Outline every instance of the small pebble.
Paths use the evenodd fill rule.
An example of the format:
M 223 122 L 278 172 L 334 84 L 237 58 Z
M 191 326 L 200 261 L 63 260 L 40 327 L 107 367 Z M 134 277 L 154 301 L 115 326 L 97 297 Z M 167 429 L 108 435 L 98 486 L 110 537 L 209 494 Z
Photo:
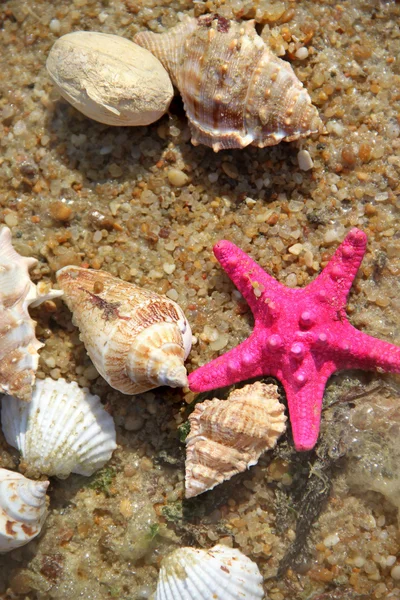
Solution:
M 60 201 L 57 201 L 50 204 L 50 213 L 53 219 L 64 222 L 70 220 L 72 214 L 72 210 L 69 206 L 64 203 Z
M 300 150 L 297 155 L 299 167 L 301 170 L 306 171 L 312 169 L 314 164 L 309 152 L 306 150 Z
M 17 225 L 18 225 L 18 217 L 17 215 L 13 213 L 8 213 L 4 218 L 5 224 L 9 227 L 13 227 Z
M 309 53 L 307 48 L 306 47 L 302 47 L 298 49 L 295 54 L 296 58 L 300 60 L 303 60 L 307 58 Z
M 170 298 L 171 300 L 176 301 L 177 301 L 179 296 L 178 295 L 177 291 L 173 288 L 172 288 L 166 292 L 166 296 Z
M 333 533 L 335 534 L 328 535 L 323 541 L 325 547 L 332 547 L 336 545 L 340 540 L 340 539 L 337 533 Z
M 163 265 L 163 269 L 166 273 L 170 275 L 171 274 L 175 271 L 176 267 L 176 265 L 172 263 L 173 264 L 165 263 Z
M 291 288 L 296 287 L 297 283 L 297 277 L 295 273 L 290 273 L 286 278 L 286 286 Z
M 168 179 L 170 183 L 174 186 L 179 187 L 186 185 L 189 179 L 187 175 L 182 171 L 178 169 L 174 168 L 173 168 L 168 171 Z
M 304 248 L 302 244 L 301 243 L 297 243 L 290 247 L 289 250 L 290 253 L 297 256 L 300 255 Z
M 59 33 L 61 28 L 61 24 L 59 20 L 57 19 L 52 19 L 49 24 L 49 28 L 51 32 L 57 34 Z
M 390 574 L 392 578 L 396 580 L 400 580 L 400 565 L 398 564 L 392 568 Z

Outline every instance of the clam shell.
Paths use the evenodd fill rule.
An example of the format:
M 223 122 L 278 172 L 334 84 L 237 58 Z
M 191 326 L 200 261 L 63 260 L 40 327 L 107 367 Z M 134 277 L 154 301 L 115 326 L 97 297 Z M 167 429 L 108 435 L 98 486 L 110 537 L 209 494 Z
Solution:
M 26 544 L 40 533 L 47 514 L 46 490 L 49 485 L 49 481 L 33 481 L 20 474 L 0 468 L 0 553 L 5 553 Z
M 182 310 L 176 303 L 169 299 L 121 280 L 103 271 L 95 271 L 72 266 L 68 266 L 57 272 L 57 279 L 65 294 L 64 298 L 73 315 L 73 322 L 79 327 L 81 338 L 91 359 L 99 372 L 112 387 L 126 394 L 137 394 L 162 385 L 168 385 L 172 387 L 183 387 L 187 385 L 187 376 L 184 362 L 190 350 L 192 337 L 190 326 Z
M 282 141 L 292 141 L 323 130 L 323 124 L 306 90 L 296 76 L 290 64 L 273 55 L 256 31 L 254 20 L 241 23 L 230 21 L 219 15 L 204 15 L 198 18 L 187 18 L 180 24 L 163 34 L 140 32 L 133 39 L 157 56 L 169 73 L 173 82 L 181 93 L 192 134 L 192 143 L 209 145 L 216 151 L 229 148 L 242 148 L 250 144 L 260 147 L 275 145 Z
M 187 498 L 193 497 L 213 488 L 224 481 L 256 464 L 261 454 L 275 446 L 280 435 L 285 431 L 287 418 L 284 414 L 284 407 L 278 400 L 277 386 L 257 382 L 233 391 L 225 401 L 216 399 L 205 401 L 196 405 L 194 412 L 189 417 L 191 430 L 186 439 L 186 473 L 185 486 Z
M 51 50 L 46 63 L 47 70 L 61 95 L 83 114 L 95 120 L 109 125 L 128 126 L 147 125 L 157 120 L 167 111 L 173 95 L 173 89 L 169 76 L 159 61 L 148 51 L 127 39 L 119 36 L 96 32 L 78 31 L 63 36 L 56 41 Z
M 261 600 L 264 596 L 262 585 L 262 577 L 256 564 L 238 550 L 218 545 L 209 550 L 198 549 L 187 547 L 176 550 L 162 561 L 156 593 L 155 600 Z
M 1 414 L 3 431 L 7 442 L 21 452 L 27 475 L 43 474 L 65 478 L 71 473 L 89 476 L 102 467 L 110 458 L 116 446 L 116 434 L 113 419 L 104 409 L 98 396 L 90 394 L 86 388 L 80 388 L 75 382 L 67 383 L 64 379 L 53 380 L 49 378 L 36 382 L 31 403 L 19 403 L 13 396 L 3 396 Z
M 38 351 L 43 345 L 35 337 L 35 322 L 31 318 L 28 312 L 28 306 L 36 306 L 46 300 L 62 295 L 61 291 L 48 289 L 42 284 L 35 285 L 29 278 L 29 269 L 38 263 L 36 259 L 20 256 L 14 249 L 11 242 L 11 232 L 6 226 L 0 230 L 0 378 L 0 391 L 11 394 L 22 400 L 30 400 L 39 358 Z

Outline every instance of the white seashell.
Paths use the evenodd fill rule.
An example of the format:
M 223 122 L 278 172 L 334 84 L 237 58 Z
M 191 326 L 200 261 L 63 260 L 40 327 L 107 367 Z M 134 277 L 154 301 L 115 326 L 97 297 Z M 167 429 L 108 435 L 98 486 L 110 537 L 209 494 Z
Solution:
M 187 498 L 193 497 L 213 488 L 224 481 L 256 464 L 261 454 L 276 445 L 278 439 L 286 429 L 286 417 L 284 413 L 284 405 L 280 403 L 276 385 L 257 382 L 232 391 L 226 400 L 213 399 L 197 404 L 189 419 L 191 428 L 186 440 L 186 465 L 185 488 Z
M 51 50 L 46 63 L 47 70 L 61 95 L 83 114 L 97 121 L 110 125 L 126 126 L 131 125 L 147 125 L 157 120 L 167 111 L 173 95 L 173 88 L 169 77 L 159 60 L 146 50 L 127 39 L 119 36 L 94 32 L 78 31 L 63 36 L 56 41 Z
M 46 300 L 62 295 L 62 291 L 47 289 L 43 283 L 35 285 L 30 279 L 28 270 L 37 263 L 37 259 L 20 256 L 14 249 L 11 242 L 11 232 L 6 226 L 0 230 L 0 374 L 0 391 L 11 394 L 22 400 L 30 400 L 39 358 L 38 351 L 43 345 L 35 337 L 35 323 L 28 314 L 28 307 L 38 305 Z
M 68 383 L 63 379 L 53 380 L 49 378 L 36 381 L 31 403 L 21 403 L 12 396 L 3 396 L 1 414 L 3 431 L 7 442 L 21 452 L 26 473 L 30 475 L 44 474 L 65 479 L 71 472 L 89 476 L 102 467 L 111 457 L 113 451 L 116 447 L 116 434 L 113 419 L 104 409 L 98 396 L 90 394 L 86 388 L 81 388 L 74 382 Z
M 126 394 L 137 394 L 164 385 L 175 387 L 183 387 L 187 385 L 187 376 L 184 362 L 191 348 L 192 335 L 189 324 L 182 310 L 176 303 L 169 299 L 121 280 L 103 271 L 90 270 L 68 265 L 57 272 L 58 283 L 65 293 L 64 298 L 73 315 L 73 322 L 78 326 L 87 351 L 98 371 L 112 387 Z
M 49 481 L 33 481 L 18 473 L 0 468 L 0 553 L 8 552 L 26 544 L 39 534 L 47 515 L 46 491 L 49 484 Z
M 198 549 L 187 547 L 178 549 L 168 556 L 162 561 L 156 593 L 155 600 L 261 600 L 264 596 L 262 585 L 262 577 L 256 564 L 238 550 L 221 545 L 217 545 L 209 550 Z
M 282 141 L 292 141 L 323 130 L 323 124 L 306 90 L 295 74 L 290 64 L 272 54 L 256 31 L 254 21 L 239 23 L 214 14 L 205 14 L 196 19 L 187 17 L 180 24 L 163 34 L 157 34 L 147 31 L 138 33 L 133 40 L 151 51 L 163 64 L 181 94 L 192 134 L 192 143 L 209 145 L 216 151 L 229 148 L 242 148 L 250 144 L 260 147 L 275 145 Z

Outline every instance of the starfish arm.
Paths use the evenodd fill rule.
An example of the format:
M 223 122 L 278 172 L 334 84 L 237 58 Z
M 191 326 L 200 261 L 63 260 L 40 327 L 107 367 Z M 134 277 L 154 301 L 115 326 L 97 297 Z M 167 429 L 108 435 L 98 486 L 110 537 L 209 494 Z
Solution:
M 201 392 L 219 388 L 247 379 L 267 374 L 263 368 L 260 345 L 254 340 L 255 336 L 254 333 L 241 344 L 223 355 L 215 359 L 191 373 L 188 378 L 189 382 L 189 388 L 195 392 Z
M 347 297 L 366 250 L 367 238 L 365 233 L 357 228 L 353 228 L 348 234 L 327 265 L 316 279 L 309 284 L 306 289 L 308 294 L 318 294 L 320 301 L 325 301 L 335 308 L 335 310 L 344 310 L 346 303 Z
M 302 364 L 302 368 L 306 367 L 307 377 L 307 381 L 302 385 L 298 384 L 293 376 L 282 377 L 282 381 L 286 393 L 293 438 L 295 448 L 299 451 L 310 451 L 315 445 L 319 435 L 321 414 L 324 391 L 326 383 L 330 376 L 335 370 L 334 364 L 325 363 L 323 369 L 317 370 L 311 357 Z
M 226 240 L 222 240 L 215 245 L 213 250 L 216 257 L 227 274 L 236 286 L 247 302 L 256 318 L 258 312 L 261 306 L 265 310 L 266 305 L 264 301 L 268 298 L 271 302 L 275 302 L 285 294 L 285 287 L 267 273 L 253 260 L 244 252 L 234 244 Z
M 365 370 L 382 370 L 387 372 L 400 373 L 400 347 L 369 335 L 355 328 L 351 325 L 347 323 L 339 350 L 342 356 L 337 361 L 338 369 L 351 368 L 359 368 Z

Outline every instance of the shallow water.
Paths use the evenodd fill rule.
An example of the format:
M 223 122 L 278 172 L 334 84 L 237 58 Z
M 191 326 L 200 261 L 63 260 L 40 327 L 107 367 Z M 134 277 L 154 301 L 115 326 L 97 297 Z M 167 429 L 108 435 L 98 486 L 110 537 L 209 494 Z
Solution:
M 349 298 L 348 313 L 353 326 L 400 346 L 399 298 L 400 294 L 399 178 L 400 144 L 399 3 L 372 1 L 245 2 L 236 1 L 196 3 L 196 10 L 252 19 L 265 24 L 262 35 L 274 51 L 291 62 L 326 124 L 328 134 L 266 149 L 249 148 L 215 154 L 208 148 L 191 146 L 188 126 L 179 100 L 174 101 L 170 114 L 148 128 L 112 128 L 91 121 L 60 100 L 43 67 L 50 47 L 59 36 L 81 28 L 131 37 L 146 26 L 158 32 L 177 23 L 179 12 L 193 14 L 191 1 L 118 1 L 30 2 L 14 0 L 1 3 L 0 102 L 0 220 L 11 228 L 15 248 L 22 254 L 40 259 L 31 279 L 52 279 L 56 270 L 69 263 L 103 269 L 128 281 L 171 297 L 183 307 L 197 339 L 187 363 L 190 371 L 247 338 L 253 325 L 249 310 L 212 255 L 212 245 L 223 237 L 236 243 L 280 281 L 293 287 L 306 285 L 320 271 L 350 228 L 356 226 L 368 234 L 368 249 Z M 320 441 L 315 451 L 301 455 L 294 451 L 290 432 L 249 471 L 194 500 L 183 502 L 184 446 L 178 429 L 186 420 L 194 394 L 161 388 L 131 399 L 111 389 L 94 369 L 63 302 L 56 300 L 56 306 L 41 306 L 34 311 L 38 337 L 46 346 L 41 350 L 38 376 L 71 379 L 99 394 L 117 423 L 118 447 L 110 464 L 95 477 L 50 481 L 50 514 L 40 538 L 0 559 L 0 592 L 4 598 L 55 599 L 146 599 L 154 592 L 161 557 L 182 544 L 209 547 L 219 542 L 237 547 L 257 562 L 265 580 L 266 596 L 272 600 L 338 600 L 400 598 L 399 532 L 397 515 L 399 491 L 399 377 L 350 371 L 332 376 L 325 394 Z M 0 437 L 0 467 L 18 469 L 18 454 Z M 300 171 L 297 158 L 298 149 L 308 150 L 314 162 L 313 170 Z M 190 180 L 182 187 L 173 187 L 168 175 L 172 167 L 186 173 Z M 305 42 L 309 56 L 299 61 L 294 54 Z

